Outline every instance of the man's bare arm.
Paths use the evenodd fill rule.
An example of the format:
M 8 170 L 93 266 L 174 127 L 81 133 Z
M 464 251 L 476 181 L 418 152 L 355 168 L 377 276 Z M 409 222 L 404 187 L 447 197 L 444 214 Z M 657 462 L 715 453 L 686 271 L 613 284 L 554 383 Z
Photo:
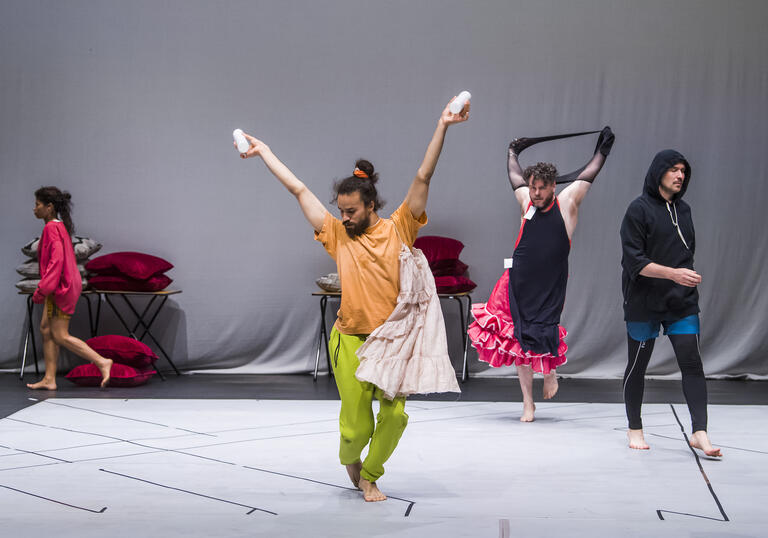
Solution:
M 447 130 L 450 125 L 468 120 L 470 105 L 468 101 L 460 113 L 456 114 L 451 113 L 449 107 L 450 103 L 444 108 L 439 119 L 438 124 L 429 143 L 423 160 L 412 183 L 406 196 L 405 201 L 415 219 L 419 219 L 425 211 L 428 198 L 429 188 L 442 148 Z
M 241 158 L 261 157 L 263 161 L 270 171 L 286 188 L 297 200 L 306 219 L 317 232 L 321 231 L 327 211 L 318 198 L 307 188 L 305 184 L 296 177 L 285 164 L 283 164 L 265 143 L 249 135 L 244 134 L 250 145 L 249 149 L 245 154 L 241 154 Z

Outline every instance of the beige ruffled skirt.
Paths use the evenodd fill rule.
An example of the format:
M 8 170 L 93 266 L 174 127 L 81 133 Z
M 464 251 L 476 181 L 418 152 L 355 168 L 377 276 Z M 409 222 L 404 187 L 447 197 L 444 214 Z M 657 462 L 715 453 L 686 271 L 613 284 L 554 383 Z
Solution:
M 356 372 L 357 380 L 371 383 L 380 388 L 388 399 L 406 395 L 451 392 L 460 392 L 455 373 L 448 354 L 444 320 L 433 277 L 424 254 L 418 249 L 410 250 L 402 243 L 399 257 L 400 291 L 395 308 L 387 320 L 370 334 L 366 341 L 357 351 L 360 364 Z

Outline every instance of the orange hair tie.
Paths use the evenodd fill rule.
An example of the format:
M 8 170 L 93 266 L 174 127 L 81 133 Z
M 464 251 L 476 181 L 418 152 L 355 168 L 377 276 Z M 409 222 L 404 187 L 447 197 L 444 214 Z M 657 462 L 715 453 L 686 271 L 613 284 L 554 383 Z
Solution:
M 367 179 L 369 178 L 368 174 L 358 168 L 354 168 L 353 175 L 359 178 L 363 178 Z

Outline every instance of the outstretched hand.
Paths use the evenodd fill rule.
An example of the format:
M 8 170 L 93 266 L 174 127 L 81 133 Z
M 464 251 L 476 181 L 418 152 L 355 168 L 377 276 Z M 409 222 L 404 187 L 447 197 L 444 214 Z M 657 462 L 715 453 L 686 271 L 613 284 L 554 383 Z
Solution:
M 516 138 L 509 143 L 509 149 L 516 155 L 517 155 L 533 143 L 529 138 L 524 137 L 522 138 Z
M 445 125 L 449 125 L 463 122 L 467 120 L 469 116 L 470 106 L 470 101 L 467 101 L 464 107 L 458 114 L 454 114 L 451 112 L 449 107 L 451 102 L 457 98 L 455 95 L 454 97 L 445 107 L 441 114 L 440 121 Z
M 252 157 L 261 156 L 263 151 L 268 151 L 269 147 L 265 143 L 246 133 L 243 133 L 250 146 L 247 152 L 239 154 L 241 158 L 246 159 Z M 233 143 L 236 149 L 238 144 Z
M 611 130 L 610 126 L 606 126 L 601 132 L 596 145 L 595 154 L 599 151 L 602 155 L 607 157 L 609 155 L 613 145 L 615 141 L 615 136 Z

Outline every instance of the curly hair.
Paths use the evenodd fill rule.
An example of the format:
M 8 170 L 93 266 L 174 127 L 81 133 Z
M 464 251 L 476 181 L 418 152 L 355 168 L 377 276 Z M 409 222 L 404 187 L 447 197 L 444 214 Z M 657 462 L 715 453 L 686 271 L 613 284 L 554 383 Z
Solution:
M 540 180 L 547 184 L 555 183 L 557 176 L 557 170 L 555 166 L 550 163 L 539 162 L 534 165 L 528 167 L 523 171 L 523 176 L 527 182 L 534 180 Z

